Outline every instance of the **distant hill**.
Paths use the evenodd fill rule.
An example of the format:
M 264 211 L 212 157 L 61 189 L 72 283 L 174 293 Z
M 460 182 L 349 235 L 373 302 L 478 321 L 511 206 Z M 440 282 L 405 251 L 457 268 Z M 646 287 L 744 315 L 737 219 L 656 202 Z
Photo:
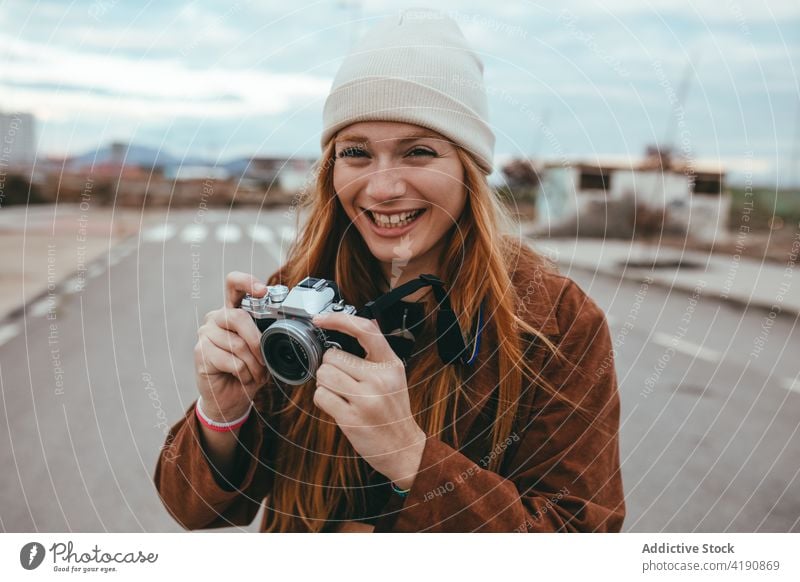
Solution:
M 159 166 L 164 167 L 178 165 L 209 165 L 207 161 L 200 158 L 188 158 L 183 160 L 164 150 L 142 145 L 121 143 L 112 143 L 87 152 L 69 159 L 68 165 L 75 167 L 81 167 L 114 163 L 150 168 Z
M 217 162 L 207 159 L 196 157 L 182 159 L 165 150 L 142 145 L 118 142 L 98 147 L 98 148 L 70 158 L 66 162 L 67 167 L 74 169 L 95 166 L 124 164 L 128 166 L 135 166 L 147 169 L 155 167 L 160 167 L 164 169 L 182 167 L 215 167 L 226 171 L 230 176 L 238 178 L 246 174 L 258 175 L 263 177 L 264 161 L 256 162 L 247 157 L 239 157 Z M 267 161 L 267 167 L 272 170 L 277 171 L 275 164 L 282 165 L 282 158 L 264 158 L 268 160 L 276 160 L 272 164 Z

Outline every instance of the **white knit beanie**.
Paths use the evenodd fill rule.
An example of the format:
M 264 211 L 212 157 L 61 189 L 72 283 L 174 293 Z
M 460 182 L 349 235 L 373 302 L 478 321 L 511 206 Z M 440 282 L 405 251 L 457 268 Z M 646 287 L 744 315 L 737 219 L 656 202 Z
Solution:
M 335 78 L 323 112 L 322 148 L 342 128 L 360 121 L 396 121 L 418 125 L 436 131 L 471 153 L 485 174 L 492 172 L 495 137 L 488 123 L 488 102 L 483 80 L 483 62 L 471 49 L 456 22 L 439 12 L 427 9 L 407 9 L 396 15 L 383 19 L 372 28 L 344 60 Z

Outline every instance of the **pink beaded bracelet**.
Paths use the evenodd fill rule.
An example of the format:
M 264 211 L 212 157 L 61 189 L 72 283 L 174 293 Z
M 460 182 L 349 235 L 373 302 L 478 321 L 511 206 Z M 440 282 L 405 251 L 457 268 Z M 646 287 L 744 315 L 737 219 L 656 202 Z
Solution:
M 202 397 L 198 397 L 195 407 L 196 416 L 203 425 L 212 430 L 219 432 L 229 432 L 241 427 L 248 420 L 252 407 L 252 403 L 245 414 L 240 418 L 230 422 L 220 422 L 212 420 L 203 412 L 201 407 Z

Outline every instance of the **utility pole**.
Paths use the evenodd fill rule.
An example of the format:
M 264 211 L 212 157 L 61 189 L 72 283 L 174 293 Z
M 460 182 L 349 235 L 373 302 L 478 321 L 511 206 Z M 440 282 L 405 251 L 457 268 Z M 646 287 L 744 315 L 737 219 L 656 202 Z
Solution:
M 800 168 L 797 167 L 800 165 L 800 97 L 796 101 L 795 122 L 795 130 L 793 140 L 792 153 L 790 159 L 790 168 L 793 175 L 789 179 L 791 185 L 796 188 L 800 188 Z

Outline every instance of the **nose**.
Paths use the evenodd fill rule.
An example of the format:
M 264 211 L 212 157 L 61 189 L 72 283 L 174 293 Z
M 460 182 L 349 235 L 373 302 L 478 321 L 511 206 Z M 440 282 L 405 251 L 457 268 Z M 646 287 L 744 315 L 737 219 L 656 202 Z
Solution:
M 384 203 L 401 197 L 406 194 L 406 183 L 400 172 L 393 168 L 381 168 L 370 174 L 365 190 L 365 194 L 371 204 L 376 205 Z

